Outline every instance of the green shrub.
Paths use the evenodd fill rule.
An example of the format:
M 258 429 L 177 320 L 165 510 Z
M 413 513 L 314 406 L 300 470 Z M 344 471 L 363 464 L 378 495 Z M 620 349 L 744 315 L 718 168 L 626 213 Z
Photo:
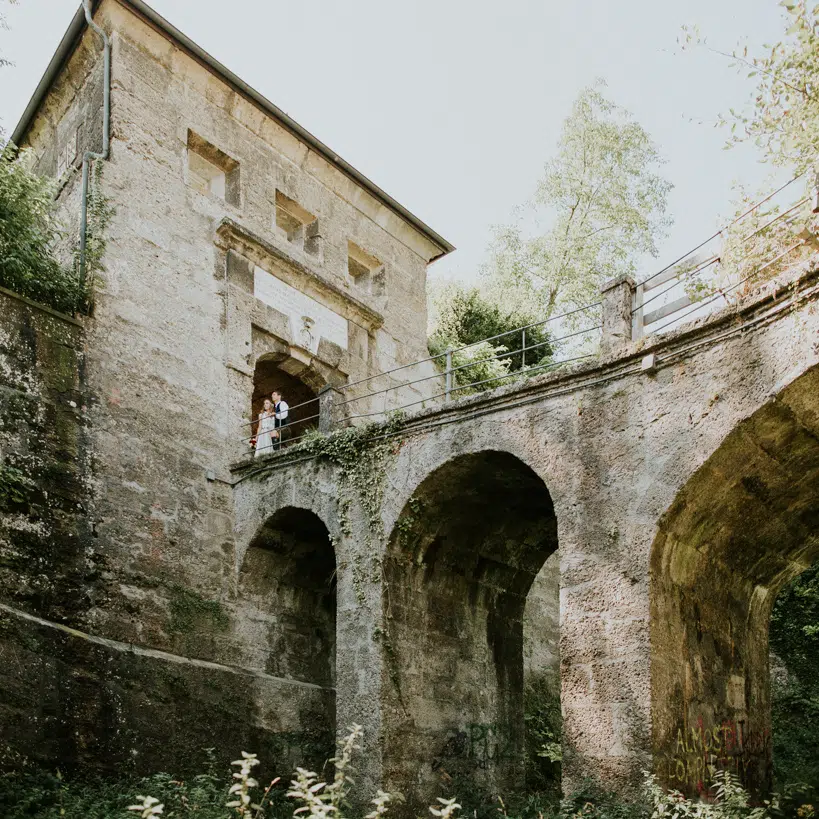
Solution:
M 774 605 L 770 626 L 770 645 L 774 655 L 775 671 L 772 682 L 772 711 L 774 778 L 777 785 L 797 781 L 819 790 L 819 738 L 816 727 L 819 716 L 819 562 L 800 575 L 780 592 Z
M 528 681 L 524 693 L 524 714 L 526 737 L 526 782 L 528 790 L 559 797 L 561 778 L 561 732 L 562 720 L 559 694 L 555 690 L 555 685 L 547 678 L 539 677 Z
M 288 787 L 277 778 L 266 784 L 257 782 L 252 775 L 259 762 L 254 754 L 243 753 L 232 765 L 236 768 L 230 781 L 217 769 L 211 752 L 202 774 L 185 780 L 162 774 L 126 780 L 64 778 L 58 774 L 45 773 L 19 757 L 0 759 L 6 770 L 0 776 L 0 815 L 5 819 L 117 819 L 194 817 L 198 819 L 282 819 L 292 816 L 316 819 L 351 819 L 357 814 L 349 805 L 353 754 L 360 749 L 361 728 L 353 725 L 331 764 L 331 781 L 325 781 L 315 772 L 298 767 Z M 635 801 L 627 801 L 589 782 L 562 801 L 532 792 L 517 793 L 508 802 L 498 797 L 481 800 L 473 784 L 450 782 L 450 791 L 464 796 L 441 798 L 428 810 L 437 819 L 455 819 L 456 815 L 478 819 L 816 819 L 817 792 L 803 786 L 791 786 L 758 805 L 729 772 L 717 771 L 712 774 L 712 789 L 701 799 L 687 799 L 678 792 L 663 790 L 652 775 L 646 775 L 643 791 Z M 362 819 L 386 819 L 403 798 L 379 790 L 371 801 L 371 809 Z
M 457 283 L 450 283 L 433 289 L 431 297 L 432 325 L 428 344 L 431 355 L 439 355 L 450 349 L 456 349 L 451 362 L 456 369 L 453 385 L 460 388 L 455 393 L 456 398 L 476 390 L 465 385 L 485 381 L 489 382 L 476 389 L 487 389 L 507 383 L 512 377 L 504 377 L 519 371 L 523 375 L 529 370 L 549 363 L 553 353 L 550 337 L 545 324 L 525 330 L 525 346 L 529 349 L 523 354 L 524 333 L 520 328 L 536 321 L 533 315 L 506 309 L 483 294 L 479 288 L 467 288 Z M 495 341 L 487 342 L 483 340 L 507 333 Z M 442 369 L 444 365 L 442 357 L 437 362 Z M 458 349 L 465 345 L 474 345 L 464 350 Z
M 70 267 L 62 265 L 55 255 L 55 246 L 62 237 L 62 232 L 55 217 L 53 204 L 57 183 L 37 175 L 31 169 L 30 154 L 23 152 L 17 156 L 14 147 L 9 145 L 0 154 L 0 286 L 64 312 L 72 313 L 81 308 L 84 301 L 76 272 Z

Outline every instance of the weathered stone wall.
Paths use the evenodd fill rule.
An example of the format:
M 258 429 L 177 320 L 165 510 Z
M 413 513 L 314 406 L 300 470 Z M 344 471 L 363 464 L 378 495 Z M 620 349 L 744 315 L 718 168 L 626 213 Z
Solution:
M 57 77 L 20 147 L 34 152 L 36 172 L 56 179 L 58 184 L 57 214 L 67 231 L 58 246 L 58 254 L 65 263 L 71 263 L 79 230 L 79 218 L 82 158 L 85 151 L 98 151 L 102 150 L 103 106 L 103 62 L 99 41 L 89 35 L 81 40 L 70 59 L 69 68 Z
M 204 748 L 214 748 L 216 761 L 224 767 L 250 747 L 263 759 L 262 775 L 292 770 L 296 764 L 322 765 L 335 739 L 326 715 L 333 712 L 333 690 L 278 678 L 264 673 L 202 661 L 105 639 L 18 612 L 0 604 L 0 656 L 4 660 L 0 677 L 2 742 L 30 759 L 65 769 L 80 768 L 84 774 L 94 770 L 115 775 L 172 771 L 182 775 L 201 774 L 205 761 Z
M 733 430 L 687 483 L 661 521 L 653 547 L 652 572 L 657 581 L 650 604 L 654 671 L 652 683 L 656 704 L 652 728 L 654 747 L 663 750 L 660 770 L 667 782 L 690 791 L 702 791 L 708 785 L 708 766 L 715 765 L 732 771 L 757 792 L 772 784 L 771 730 L 768 634 L 771 610 L 780 589 L 819 558 L 819 368 L 815 367 L 793 381 Z
M 102 567 L 93 548 L 94 534 L 87 516 L 91 485 L 90 472 L 91 465 L 86 417 L 88 396 L 80 375 L 83 367 L 82 332 L 79 322 L 0 289 L 0 514 L 0 593 L 4 602 L 38 615 L 69 623 L 82 618 L 93 597 L 92 586 Z
M 545 561 L 526 598 L 523 625 L 523 652 L 524 672 L 526 683 L 532 683 L 541 680 L 558 696 L 560 687 L 559 676 L 559 589 L 560 571 L 559 556 L 557 551 Z
M 144 579 L 144 588 L 165 598 L 161 637 L 169 652 L 143 647 L 152 639 L 122 641 L 101 636 L 95 611 L 117 596 L 118 565 L 94 524 L 93 506 L 100 469 L 91 449 L 94 396 L 87 385 L 83 329 L 78 321 L 0 290 L 0 604 L 0 740 L 20 753 L 47 763 L 111 770 L 200 772 L 202 748 L 216 746 L 220 760 L 226 763 L 248 748 L 259 749 L 270 765 L 286 771 L 304 760 L 321 765 L 332 748 L 334 704 L 331 668 L 313 682 L 300 680 L 285 669 L 269 669 L 269 649 L 261 659 L 230 654 L 235 644 L 251 646 L 254 640 L 241 634 L 246 618 L 171 581 Z M 154 625 L 142 620 L 139 599 L 125 597 L 116 607 L 138 627 Z M 188 658 L 217 653 L 220 640 L 226 641 L 226 664 Z M 293 656 L 308 656 L 310 647 L 293 643 Z

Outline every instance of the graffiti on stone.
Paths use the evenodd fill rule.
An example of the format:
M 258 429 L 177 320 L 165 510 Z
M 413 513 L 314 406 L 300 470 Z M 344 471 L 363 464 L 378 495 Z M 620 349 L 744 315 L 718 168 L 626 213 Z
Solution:
M 462 729 L 458 729 L 450 733 L 432 764 L 433 770 L 439 770 L 454 762 L 461 763 L 467 762 L 469 766 L 479 770 L 486 770 L 496 763 L 515 758 L 516 754 L 516 746 L 507 733 L 494 723 L 470 723 Z
M 771 739 L 770 730 L 751 730 L 747 720 L 736 720 L 726 719 L 715 725 L 707 726 L 703 718 L 699 716 L 696 726 L 678 727 L 673 752 L 667 754 L 661 761 L 660 775 L 670 786 L 685 790 L 694 788 L 701 792 L 707 791 L 713 770 L 723 770 L 731 772 L 742 781 L 746 781 L 746 775 L 750 769 L 765 761 L 769 757 Z

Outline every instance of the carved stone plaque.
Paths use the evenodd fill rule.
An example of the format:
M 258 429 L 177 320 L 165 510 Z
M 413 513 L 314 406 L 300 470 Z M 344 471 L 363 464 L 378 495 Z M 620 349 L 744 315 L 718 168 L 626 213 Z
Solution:
M 348 324 L 347 320 L 314 299 L 302 293 L 256 265 L 254 273 L 254 296 L 289 317 L 292 342 L 308 349 L 313 353 L 317 352 L 319 342 L 322 337 L 346 350 L 348 346 Z

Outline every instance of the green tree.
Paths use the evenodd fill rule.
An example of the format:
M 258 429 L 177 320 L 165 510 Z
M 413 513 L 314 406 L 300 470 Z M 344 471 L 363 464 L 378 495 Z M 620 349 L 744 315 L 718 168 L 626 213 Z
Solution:
M 54 248 L 62 233 L 54 215 L 53 205 L 56 182 L 39 176 L 30 167 L 30 155 L 23 151 L 18 157 L 13 146 L 9 145 L 0 154 L 0 285 L 21 294 L 66 312 L 73 312 L 81 306 L 81 295 L 78 281 L 72 270 L 62 265 L 56 257 Z
M 621 274 L 636 274 L 641 257 L 657 255 L 657 239 L 663 235 L 670 221 L 665 215 L 667 198 L 672 185 L 657 173 L 663 160 L 647 132 L 625 111 L 601 94 L 601 82 L 581 92 L 564 123 L 556 157 L 546 163 L 543 178 L 539 181 L 533 198 L 516 223 L 496 229 L 487 271 L 487 292 L 495 299 L 535 305 L 544 319 L 557 310 L 598 301 L 600 284 Z M 524 226 L 533 220 L 539 224 L 533 236 Z
M 772 652 L 772 705 L 774 774 L 778 786 L 799 781 L 819 789 L 819 742 L 815 728 L 819 715 L 819 595 L 819 562 L 786 585 L 776 598 L 771 617 L 770 630 L 770 645 Z
M 9 30 L 7 18 L 5 12 L 0 8 L 0 30 Z M 10 66 L 12 63 L 1 55 L 0 56 L 0 67 Z M 11 5 L 15 5 L 18 0 L 0 0 L 0 2 L 6 2 Z M 0 132 L 0 136 L 2 136 L 2 132 Z
M 794 208 L 795 203 L 784 206 L 773 199 L 747 213 L 757 203 L 761 202 L 770 190 L 751 193 L 741 185 L 736 185 L 734 211 L 728 220 L 728 226 L 723 232 L 716 275 L 711 277 L 710 286 L 703 289 L 703 296 L 710 290 L 732 288 L 728 299 L 741 298 L 761 282 L 778 275 L 816 250 L 811 244 L 802 243 L 799 234 L 810 226 L 813 218 L 809 201 Z
M 710 45 L 696 27 L 684 28 L 681 43 L 684 50 L 697 46 L 723 57 L 754 81 L 754 90 L 745 108 L 731 108 L 728 113 L 719 117 L 719 123 L 731 129 L 727 147 L 751 141 L 759 148 L 764 160 L 802 173 L 815 164 L 819 153 L 819 4 L 786 1 L 780 3 L 784 10 L 785 23 L 782 38 L 756 55 L 749 53 L 747 46 L 729 52 Z M 795 209 L 773 200 L 754 210 L 739 221 L 733 222 L 770 191 L 750 195 L 740 185 L 730 227 L 724 232 L 719 265 L 714 275 L 693 286 L 705 295 L 719 288 L 736 287 L 734 295 L 739 296 L 759 283 L 776 275 L 815 250 L 810 244 L 799 246 L 798 233 L 812 226 L 811 202 L 806 203 Z M 794 186 L 794 200 L 805 197 L 814 183 L 813 174 L 806 174 L 803 181 Z M 779 214 L 787 218 L 773 221 Z
M 453 367 L 461 368 L 455 371 L 455 384 L 461 386 L 480 381 L 490 381 L 483 388 L 502 385 L 509 374 L 542 366 L 551 360 L 552 347 L 547 329 L 542 325 L 525 330 L 526 351 L 524 360 L 523 348 L 524 332 L 520 329 L 539 320 L 534 314 L 500 304 L 486 297 L 478 287 L 468 287 L 458 282 L 450 282 L 431 289 L 431 322 L 429 340 L 429 348 L 432 355 L 438 355 L 448 350 L 455 350 L 452 357 Z M 465 349 L 460 349 L 465 345 L 473 345 Z
M 751 54 L 747 47 L 729 52 L 711 46 L 695 27 L 683 29 L 683 48 L 699 45 L 730 60 L 733 65 L 755 81 L 755 86 L 745 110 L 732 108 L 720 121 L 731 130 L 729 145 L 751 141 L 759 147 L 766 159 L 777 165 L 793 167 L 799 172 L 808 168 L 814 163 L 819 152 L 819 4 L 802 1 L 783 0 L 780 4 L 785 10 L 784 36 L 757 55 Z

